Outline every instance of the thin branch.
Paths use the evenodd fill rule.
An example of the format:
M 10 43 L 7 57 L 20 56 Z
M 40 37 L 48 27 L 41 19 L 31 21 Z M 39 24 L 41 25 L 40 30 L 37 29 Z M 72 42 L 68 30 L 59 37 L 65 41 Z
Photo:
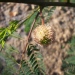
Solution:
M 42 11 L 40 11 L 41 22 L 43 26 L 44 24 L 44 17 L 42 13 Z
M 9 2 L 22 3 L 32 4 L 41 5 L 45 7 L 46 6 L 62 6 L 75 7 L 75 3 L 69 3 L 70 0 L 67 1 L 69 2 L 53 2 L 47 1 L 41 0 L 43 1 L 39 0 L 28 0 L 30 1 L 24 0 L 0 0 L 0 2 Z
M 29 40 L 32 32 L 32 30 L 34 26 L 36 20 L 35 18 L 32 24 L 28 35 L 26 44 L 25 45 L 24 50 L 22 54 L 22 59 L 21 59 L 22 61 L 25 57 L 25 53 L 27 49 Z
M 45 7 L 41 6 L 40 7 L 40 13 L 39 13 L 41 18 L 41 22 L 43 26 L 44 24 L 44 17 L 42 11 L 42 9 Z

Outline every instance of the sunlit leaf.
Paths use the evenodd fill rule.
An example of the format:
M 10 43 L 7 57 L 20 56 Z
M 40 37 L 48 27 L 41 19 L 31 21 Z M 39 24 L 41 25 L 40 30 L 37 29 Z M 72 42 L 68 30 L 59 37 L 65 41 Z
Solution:
M 2 40 L 2 44 L 1 42 L 2 46 L 3 47 L 4 47 L 5 41 Z
M 11 21 L 9 24 L 9 26 L 5 28 L 0 28 L 0 43 L 2 46 L 3 47 L 5 43 L 4 43 L 7 39 L 10 35 L 11 37 L 11 35 L 18 27 L 18 22 L 20 21 Z

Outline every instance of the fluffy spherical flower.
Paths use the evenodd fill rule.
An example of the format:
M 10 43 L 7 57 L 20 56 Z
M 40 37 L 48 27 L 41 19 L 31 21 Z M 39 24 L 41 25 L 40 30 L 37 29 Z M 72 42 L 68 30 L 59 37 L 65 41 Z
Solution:
M 36 42 L 44 45 L 45 44 L 49 44 L 53 39 L 53 32 L 51 26 L 45 25 L 40 25 L 38 26 L 33 30 L 32 35 L 32 39 L 36 41 Z

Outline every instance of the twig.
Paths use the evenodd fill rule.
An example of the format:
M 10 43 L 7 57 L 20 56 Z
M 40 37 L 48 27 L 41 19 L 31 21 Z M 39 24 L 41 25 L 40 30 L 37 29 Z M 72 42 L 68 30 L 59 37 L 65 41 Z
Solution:
M 23 53 L 22 54 L 22 60 L 25 56 L 25 53 L 27 49 L 29 40 L 32 32 L 32 30 L 36 20 L 35 21 L 35 18 L 33 22 L 29 33 L 27 39 L 24 49 Z
M 40 14 L 42 25 L 44 25 L 44 17 L 42 13 L 42 11 L 43 7 L 41 5 L 40 8 Z
M 46 1 L 45 0 L 37 0 L 37 1 L 36 0 L 29 0 L 28 2 L 27 0 L 0 0 L 0 2 L 15 2 L 16 3 L 36 4 L 36 5 L 41 5 L 45 7 L 47 6 L 68 6 L 68 7 L 75 7 L 75 3 L 70 2 L 70 0 L 67 0 L 68 2 L 51 2 L 49 0 Z M 41 2 L 42 1 L 42 2 Z M 68 3 L 69 2 L 69 3 Z
M 44 25 L 44 18 L 41 10 L 40 13 L 40 14 L 42 25 Z

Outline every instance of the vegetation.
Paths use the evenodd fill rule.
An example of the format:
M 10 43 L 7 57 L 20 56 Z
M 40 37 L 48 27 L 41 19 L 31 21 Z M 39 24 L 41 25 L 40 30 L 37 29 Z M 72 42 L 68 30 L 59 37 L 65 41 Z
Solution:
M 75 73 L 75 36 L 73 36 L 71 40 L 68 42 L 70 45 L 70 47 L 67 53 L 67 55 L 63 61 L 62 68 L 64 71 L 64 75 L 74 75 Z
M 31 14 L 26 18 L 20 21 L 15 20 L 15 21 L 10 22 L 8 27 L 4 28 L 0 28 L 0 45 L 1 43 L 0 57 L 2 57 L 6 60 L 5 61 L 4 65 L 1 66 L 0 67 L 3 67 L 3 70 L 1 70 L 1 75 L 46 75 L 46 68 L 43 61 L 43 58 L 40 52 L 40 48 L 39 50 L 36 45 L 30 44 L 29 41 L 33 28 L 39 25 L 41 25 L 41 22 L 43 26 L 44 24 L 44 22 L 46 23 L 50 20 L 49 19 L 56 7 L 50 7 L 52 8 L 46 7 L 42 10 L 40 7 L 38 7 L 34 9 L 32 13 L 33 14 Z M 20 25 L 21 25 L 24 24 L 25 26 L 25 31 L 28 35 L 28 37 L 26 43 L 25 49 L 22 54 L 22 56 L 20 60 L 20 62 L 17 62 L 13 56 L 12 55 L 13 53 L 17 53 L 18 51 L 15 47 L 11 46 L 7 46 L 6 43 L 7 40 L 10 35 L 12 38 L 13 33 L 16 32 L 16 31 Z M 68 50 L 68 54 L 66 58 L 63 61 L 62 70 L 64 71 L 64 75 L 74 75 L 75 73 L 75 49 L 74 51 L 75 47 L 75 37 L 74 37 L 68 42 L 70 45 L 70 50 Z M 27 60 L 25 57 L 25 51 L 27 54 Z M 43 14 L 45 15 L 44 17 L 46 17 L 45 21 L 44 20 L 43 18 Z M 47 41 L 49 40 L 47 40 L 45 39 L 46 42 Z M 43 43 L 44 41 L 43 41 L 40 41 Z M 18 67 L 18 68 L 16 67 L 17 65 Z M 40 15 L 42 16 L 39 16 Z M 1 62 L 0 64 L 1 65 Z

